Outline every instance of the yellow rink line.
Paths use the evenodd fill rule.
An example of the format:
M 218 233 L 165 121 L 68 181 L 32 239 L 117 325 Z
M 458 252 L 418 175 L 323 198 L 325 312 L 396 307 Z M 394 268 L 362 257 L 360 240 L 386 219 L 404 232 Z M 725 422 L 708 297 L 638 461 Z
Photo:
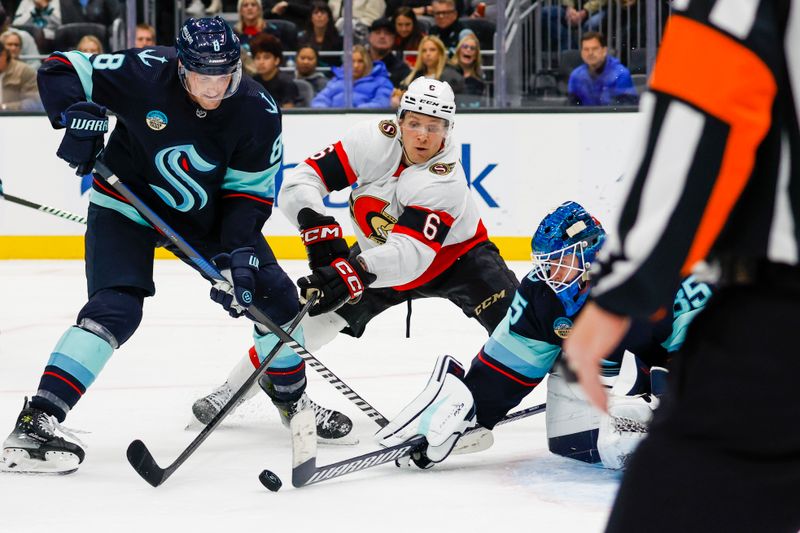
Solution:
M 0 236 L 0 259 L 84 259 L 84 236 Z M 268 241 L 278 259 L 307 259 L 302 242 L 298 236 L 267 236 Z M 526 237 L 492 237 L 492 241 L 498 246 L 504 259 L 509 260 L 530 260 L 530 239 Z M 173 255 L 166 250 L 158 249 L 155 256 L 158 259 L 174 259 Z M 352 243 L 355 238 L 349 237 L 348 242 Z

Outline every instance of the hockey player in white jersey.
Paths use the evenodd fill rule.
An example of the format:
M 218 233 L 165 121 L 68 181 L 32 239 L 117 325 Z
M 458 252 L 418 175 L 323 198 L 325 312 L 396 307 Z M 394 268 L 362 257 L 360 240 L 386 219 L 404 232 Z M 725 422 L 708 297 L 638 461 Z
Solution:
M 449 299 L 490 333 L 505 316 L 519 282 L 490 240 L 471 196 L 453 137 L 456 106 L 453 91 L 446 82 L 420 77 L 408 87 L 394 120 L 369 121 L 356 125 L 341 139 L 307 158 L 285 177 L 280 194 L 280 209 L 299 229 L 307 250 L 311 274 L 297 281 L 304 296 L 318 290 L 322 295 L 303 323 L 307 350 L 314 351 L 334 338 L 340 331 L 359 338 L 372 318 L 392 306 L 417 298 L 438 297 Z M 224 384 L 193 404 L 193 415 L 205 425 L 260 362 L 253 349 L 233 370 Z M 323 197 L 333 191 L 349 188 L 356 183 L 348 201 L 358 243 L 349 249 L 342 235 L 342 229 L 333 217 L 324 215 Z M 291 392 L 282 389 L 284 376 L 267 373 L 259 382 L 269 395 Z M 281 411 L 285 422 L 295 413 Z

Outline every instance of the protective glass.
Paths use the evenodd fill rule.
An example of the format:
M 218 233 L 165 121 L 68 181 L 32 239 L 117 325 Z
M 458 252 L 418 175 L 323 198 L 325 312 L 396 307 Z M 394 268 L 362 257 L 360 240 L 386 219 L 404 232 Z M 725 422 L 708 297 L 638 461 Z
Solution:
M 535 275 L 544 282 L 556 293 L 565 290 L 583 278 L 591 266 L 584 261 L 584 249 L 589 245 L 584 240 L 561 249 L 547 253 L 532 253 Z

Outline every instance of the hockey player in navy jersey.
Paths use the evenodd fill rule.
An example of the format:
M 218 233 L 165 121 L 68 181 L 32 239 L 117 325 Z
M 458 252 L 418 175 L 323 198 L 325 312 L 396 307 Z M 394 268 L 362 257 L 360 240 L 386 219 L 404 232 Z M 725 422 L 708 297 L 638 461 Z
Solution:
M 278 324 L 287 324 L 300 311 L 296 287 L 277 263 L 261 232 L 272 210 L 275 177 L 282 158 L 281 114 L 273 98 L 251 79 L 242 76 L 239 41 L 222 18 L 190 19 L 180 29 L 175 48 L 153 47 L 89 56 L 77 51 L 51 54 L 38 72 L 40 94 L 53 127 L 66 130 L 57 154 L 83 175 L 91 172 L 102 149 L 102 161 L 138 196 L 204 256 L 213 258 L 220 270 L 230 272 L 231 283 L 215 283 L 210 296 L 236 317 L 252 302 Z M 89 299 L 51 353 L 35 395 L 25 405 L 10 436 L 3 442 L 2 471 L 71 473 L 85 459 L 82 446 L 61 435 L 61 423 L 98 376 L 114 351 L 128 340 L 141 323 L 143 300 L 156 292 L 152 277 L 154 249 L 164 241 L 136 210 L 101 179 L 94 178 L 86 236 L 86 270 Z M 306 399 L 303 361 L 288 348 L 283 348 L 269 367 L 283 387 L 272 398 L 287 409 Z M 326 426 L 318 428 L 329 437 L 348 433 L 352 424 L 343 414 L 327 411 Z M 257 352 L 266 355 L 277 342 L 276 336 L 256 326 L 253 334 Z M 104 135 L 108 129 L 107 109 L 117 114 L 117 124 L 103 151 Z M 293 335 L 302 342 L 301 327 Z
M 475 319 L 490 333 L 503 318 L 519 283 L 489 238 L 467 183 L 453 134 L 456 115 L 454 92 L 446 82 L 420 77 L 411 84 L 402 99 L 395 120 L 370 120 L 357 124 L 339 140 L 309 157 L 286 175 L 281 190 L 281 210 L 298 228 L 306 246 L 311 274 L 298 282 L 303 292 L 319 290 L 322 296 L 303 322 L 307 348 L 313 352 L 341 332 L 360 338 L 370 320 L 390 307 L 418 298 L 448 298 L 467 316 Z M 245 356 L 219 388 L 194 403 L 193 414 L 206 424 L 257 365 L 258 358 Z M 330 191 L 350 189 L 350 212 L 358 243 L 350 250 L 336 220 L 325 212 L 323 199 Z
M 534 268 L 522 281 L 507 314 L 474 359 L 468 373 L 450 356 L 441 357 L 425 390 L 376 435 L 380 444 L 390 446 L 420 435 L 428 439 L 428 448 L 411 457 L 419 467 L 427 467 L 446 458 L 461 435 L 476 423 L 489 430 L 538 385 L 549 372 L 546 419 L 549 450 L 556 454 L 591 463 L 602 462 L 608 468 L 621 468 L 643 436 L 659 398 L 650 389 L 649 372 L 662 376 L 671 353 L 680 347 L 689 323 L 705 305 L 711 295 L 711 287 L 691 277 L 684 279 L 675 299 L 672 315 L 654 323 L 638 321 L 616 349 L 603 360 L 604 383 L 611 389 L 619 375 L 625 350 L 635 354 L 636 377 L 614 387 L 608 415 L 603 417 L 581 395 L 576 384 L 567 383 L 561 372 L 562 343 L 569 335 L 574 319 L 585 303 L 589 292 L 589 269 L 606 237 L 603 227 L 579 204 L 567 201 L 545 217 L 532 238 Z

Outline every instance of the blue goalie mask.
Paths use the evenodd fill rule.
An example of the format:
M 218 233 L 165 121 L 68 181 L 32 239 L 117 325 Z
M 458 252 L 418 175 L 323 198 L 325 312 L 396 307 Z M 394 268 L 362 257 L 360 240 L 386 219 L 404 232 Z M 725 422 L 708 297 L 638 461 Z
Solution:
M 562 302 L 568 315 L 572 316 L 581 308 L 588 296 L 588 272 L 605 240 L 606 234 L 600 223 L 593 217 L 578 203 L 570 201 L 561 205 L 545 217 L 537 228 L 531 242 L 534 272 L 537 277 L 548 284 Z
M 212 18 L 190 18 L 183 24 L 176 39 L 177 56 L 180 61 L 179 76 L 184 87 L 191 95 L 212 100 L 220 100 L 233 95 L 238 89 L 242 77 L 241 50 L 240 41 L 226 22 L 220 17 Z

